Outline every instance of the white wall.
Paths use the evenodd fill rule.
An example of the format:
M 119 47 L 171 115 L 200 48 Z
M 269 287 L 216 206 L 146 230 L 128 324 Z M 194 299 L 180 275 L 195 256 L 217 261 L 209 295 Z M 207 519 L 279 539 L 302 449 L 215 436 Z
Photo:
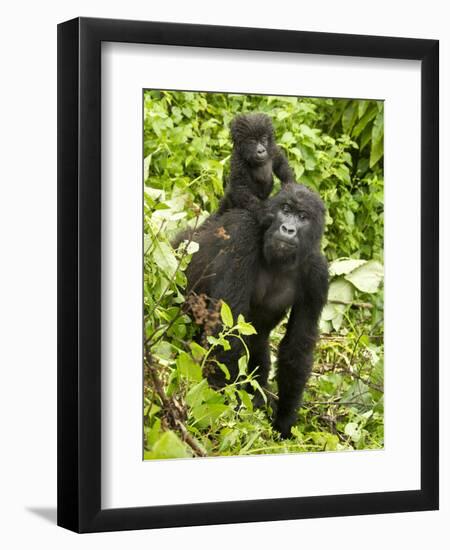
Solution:
M 80 15 L 89 16 L 297 29 L 303 30 L 432 38 L 441 40 L 441 232 L 441 280 L 450 279 L 449 163 L 447 154 L 450 149 L 450 39 L 445 2 L 437 0 L 404 2 L 351 0 L 346 2 L 327 0 L 305 3 L 281 0 L 272 5 L 264 0 L 241 1 L 229 0 L 221 5 L 213 1 L 170 0 L 166 2 L 101 0 L 68 0 L 59 3 L 26 1 L 5 4 L 2 11 L 1 48 L 0 126 L 1 130 L 0 269 L 0 361 L 2 377 L 0 386 L 0 543 L 7 548 L 25 548 L 37 543 L 52 548 L 97 547 L 98 543 L 114 548 L 125 545 L 131 548 L 150 544 L 154 548 L 245 547 L 256 543 L 261 549 L 286 543 L 320 548 L 389 548 L 395 543 L 413 549 L 432 543 L 442 549 L 448 539 L 446 524 L 450 519 L 450 488 L 448 470 L 450 454 L 450 406 L 445 389 L 449 387 L 448 316 L 449 290 L 441 289 L 442 376 L 441 512 L 309 520 L 246 525 L 220 526 L 82 536 L 78 536 L 55 527 L 56 485 L 56 23 Z

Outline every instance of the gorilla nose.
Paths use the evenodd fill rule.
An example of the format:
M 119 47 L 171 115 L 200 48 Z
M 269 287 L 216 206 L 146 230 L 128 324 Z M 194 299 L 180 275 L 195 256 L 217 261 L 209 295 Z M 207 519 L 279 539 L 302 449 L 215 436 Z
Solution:
M 280 227 L 280 233 L 284 236 L 290 238 L 292 238 L 296 236 L 296 229 L 294 225 L 292 224 L 286 223 L 282 223 Z
M 257 149 L 257 153 L 258 155 L 262 155 L 266 153 L 266 148 L 262 145 L 258 145 Z

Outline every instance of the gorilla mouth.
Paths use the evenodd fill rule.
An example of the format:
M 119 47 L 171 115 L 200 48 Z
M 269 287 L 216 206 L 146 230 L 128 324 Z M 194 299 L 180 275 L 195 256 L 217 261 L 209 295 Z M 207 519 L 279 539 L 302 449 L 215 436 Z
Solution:
M 287 239 L 283 237 L 279 236 L 275 238 L 277 242 L 277 247 L 278 247 L 282 250 L 286 250 L 296 248 L 298 244 L 291 239 Z
M 296 252 L 297 248 L 295 243 L 282 238 L 274 238 L 270 244 L 268 242 L 264 247 L 264 255 L 267 262 L 276 264 L 283 263 L 287 263 L 291 264 L 297 256 Z

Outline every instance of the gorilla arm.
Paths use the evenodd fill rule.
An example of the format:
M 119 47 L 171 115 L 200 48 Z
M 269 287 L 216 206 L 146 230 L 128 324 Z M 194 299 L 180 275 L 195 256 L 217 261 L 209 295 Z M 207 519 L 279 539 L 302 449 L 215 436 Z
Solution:
M 312 370 L 314 348 L 318 335 L 318 324 L 322 310 L 327 300 L 328 284 L 328 271 L 325 258 L 318 254 L 311 261 L 309 272 L 301 282 L 301 292 L 291 310 L 286 333 L 279 347 L 277 377 L 279 393 L 279 400 L 274 426 L 280 433 L 285 438 L 290 436 L 291 428 L 296 422 L 298 409 L 304 388 Z
M 273 159 L 273 171 L 280 180 L 283 185 L 289 182 L 295 182 L 295 175 L 293 171 L 289 165 L 285 155 L 281 148 L 278 145 L 276 148 L 276 153 Z

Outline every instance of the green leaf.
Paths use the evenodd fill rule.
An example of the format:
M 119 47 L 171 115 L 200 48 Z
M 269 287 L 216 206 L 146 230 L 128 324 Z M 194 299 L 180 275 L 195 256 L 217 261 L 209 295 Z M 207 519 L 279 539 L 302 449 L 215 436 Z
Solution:
M 226 366 L 226 365 L 220 362 L 216 362 L 217 365 L 224 374 L 227 381 L 230 380 L 231 375 L 230 374 L 229 370 Z
M 161 407 L 159 406 L 155 403 L 152 403 L 144 409 L 144 415 L 149 417 L 148 418 L 150 419 L 161 410 Z
M 144 255 L 148 253 L 153 243 L 153 239 L 150 235 L 146 234 L 144 234 L 144 245 L 143 247 L 144 251 Z
M 284 111 L 279 111 L 277 114 L 277 120 L 280 121 L 281 121 L 289 117 L 290 116 L 288 112 Z
M 366 263 L 366 260 L 355 259 L 345 258 L 340 258 L 330 263 L 329 268 L 329 272 L 331 276 L 341 275 L 349 273 L 358 267 Z
M 335 331 L 339 331 L 342 325 L 343 319 L 343 315 L 342 313 L 338 313 L 331 321 L 333 327 Z M 343 308 L 346 306 L 340 306 L 339 307 Z
M 160 189 L 157 189 L 147 186 L 144 187 L 144 192 L 155 201 L 158 200 L 164 201 L 164 197 L 165 197 L 164 191 Z
M 243 335 L 249 335 L 256 334 L 257 332 L 255 328 L 253 327 L 251 323 L 243 322 L 242 321 L 238 323 L 238 329 L 240 334 Z
M 339 313 L 341 311 L 336 308 L 335 304 L 329 303 L 327 303 L 324 308 L 322 312 L 322 319 L 325 321 L 330 321 L 336 317 Z
M 357 116 L 357 102 L 351 101 L 349 105 L 346 107 L 342 116 L 342 126 L 345 133 L 349 134 L 353 126 Z
M 365 100 L 360 100 L 362 101 L 358 101 L 358 118 L 361 118 L 364 114 L 367 109 L 368 105 L 369 105 L 369 101 Z
M 319 140 L 319 136 L 320 132 L 318 129 L 314 129 L 305 124 L 301 124 L 300 126 L 300 130 L 301 132 L 304 136 L 309 138 L 313 143 L 316 143 L 321 140 Z M 294 137 L 294 142 L 296 141 Z
M 378 161 L 383 155 L 384 143 L 383 144 L 384 130 L 384 119 L 383 112 L 380 112 L 375 119 L 374 124 L 372 130 L 372 141 L 369 165 L 371 169 Z
M 332 451 L 337 450 L 339 439 L 337 435 L 324 432 L 309 432 L 308 437 L 312 439 L 314 443 L 318 445 L 325 451 Z M 293 429 L 293 434 L 300 438 L 302 437 L 302 432 Z
M 186 240 L 181 243 L 180 242 L 180 247 L 185 245 L 185 251 L 186 253 L 191 255 L 197 252 L 200 248 L 198 243 L 194 241 L 190 241 Z
M 223 301 L 222 300 L 221 309 L 221 315 L 222 321 L 224 325 L 231 328 L 234 324 L 233 320 L 233 316 L 230 307 Z
M 360 151 L 364 151 L 363 150 L 371 141 L 372 128 L 369 124 L 363 131 L 360 138 Z
M 239 358 L 238 362 L 239 376 L 245 376 L 247 371 L 247 359 L 245 355 L 244 355 Z
M 361 437 L 361 431 L 357 423 L 353 422 L 350 422 L 345 425 L 344 433 L 350 437 L 355 443 L 359 441 Z
M 212 390 L 209 388 L 207 380 L 203 379 L 202 381 L 189 390 L 186 396 L 185 400 L 188 406 L 193 407 L 197 406 L 206 400 Z
M 304 160 L 305 164 L 305 168 L 308 170 L 313 170 L 316 166 L 316 155 L 314 149 L 311 148 L 303 144 L 299 146 L 300 152 L 301 150 L 302 159 Z
M 284 143 L 288 145 L 295 143 L 296 140 L 295 139 L 292 133 L 293 132 L 287 131 L 289 132 L 285 132 L 281 138 L 281 143 Z
M 156 356 L 162 359 L 166 360 L 170 360 L 172 357 L 172 347 L 170 343 L 164 340 L 159 342 L 152 348 L 152 353 Z
M 206 350 L 196 342 L 192 342 L 189 344 L 193 357 L 197 360 L 201 360 L 204 356 L 206 354 Z
M 223 438 L 219 448 L 219 452 L 222 452 L 226 450 L 236 443 L 239 438 L 239 434 L 240 434 L 239 430 L 233 430 L 227 427 L 221 430 L 220 436 Z
M 251 399 L 248 393 L 244 390 L 238 390 L 238 393 L 240 397 L 243 404 L 250 412 L 253 411 L 253 404 Z
M 328 303 L 323 310 L 322 317 L 323 321 L 330 321 L 335 331 L 339 331 L 342 325 L 344 312 L 353 299 L 354 291 L 352 285 L 341 277 L 331 282 L 330 287 L 329 286 Z M 333 303 L 333 301 L 343 302 L 345 303 Z
M 167 278 L 171 278 L 175 272 L 177 268 L 178 262 L 173 250 L 167 243 L 163 242 L 158 242 L 155 246 L 153 252 L 153 259 L 160 269 L 166 274 Z
M 221 339 L 219 338 L 217 338 L 211 335 L 208 335 L 207 338 L 207 342 L 212 346 L 217 346 L 221 344 Z
M 152 156 L 152 154 L 149 154 L 148 156 L 144 158 L 144 182 L 148 177 L 149 173 L 149 169 Z
M 154 422 L 151 428 L 147 429 L 143 428 L 145 429 L 145 437 L 146 445 L 152 447 L 160 437 L 161 421 L 158 417 Z M 145 455 L 145 451 L 144 454 L 144 459 L 146 459 Z
M 267 404 L 267 396 L 264 390 L 256 379 L 252 379 L 251 381 L 250 379 L 250 384 L 254 391 L 255 395 L 258 393 L 261 395 L 265 403 Z
M 364 264 L 345 276 L 345 279 L 353 284 L 358 290 L 369 293 L 375 293 L 378 289 L 380 284 L 383 279 L 384 273 L 383 267 L 377 260 L 371 260 Z
M 230 348 L 230 344 L 228 340 L 224 337 L 220 335 L 218 336 L 220 337 L 215 337 L 211 335 L 207 335 L 207 342 L 213 347 L 221 346 L 224 350 L 229 350 Z
M 347 166 L 343 164 L 342 164 L 338 166 L 333 170 L 338 178 L 347 185 L 351 184 L 351 180 L 349 170 Z
M 345 218 L 348 226 L 350 227 L 354 226 L 355 221 L 355 217 L 353 211 L 351 210 L 346 210 L 345 213 Z
M 370 126 L 368 126 L 370 122 L 374 119 L 378 112 L 376 106 L 372 106 L 369 110 L 365 112 L 364 116 L 360 119 L 353 129 L 352 134 L 352 138 L 357 138 L 361 133 L 361 132 L 367 128 L 370 132 Z M 362 144 L 360 148 L 363 148 Z
M 188 449 L 175 432 L 171 431 L 166 431 L 153 446 L 151 453 L 146 454 L 148 458 L 157 459 L 180 458 L 184 458 L 192 456 Z
M 226 405 L 217 403 L 206 403 L 196 407 L 192 409 L 192 414 L 196 421 L 196 423 L 200 428 L 204 428 L 211 425 L 225 412 L 230 408 Z
M 332 325 L 331 322 L 322 318 L 321 317 L 319 324 L 319 329 L 320 333 L 325 334 L 326 334 L 330 333 L 332 329 Z
M 202 371 L 200 366 L 186 353 L 182 352 L 178 357 L 176 361 L 177 367 L 178 372 L 185 378 L 199 383 L 202 379 Z
M 343 278 L 339 278 L 331 282 L 328 295 L 328 300 L 331 301 L 335 300 L 345 302 L 351 302 L 354 294 L 352 285 L 347 281 Z

